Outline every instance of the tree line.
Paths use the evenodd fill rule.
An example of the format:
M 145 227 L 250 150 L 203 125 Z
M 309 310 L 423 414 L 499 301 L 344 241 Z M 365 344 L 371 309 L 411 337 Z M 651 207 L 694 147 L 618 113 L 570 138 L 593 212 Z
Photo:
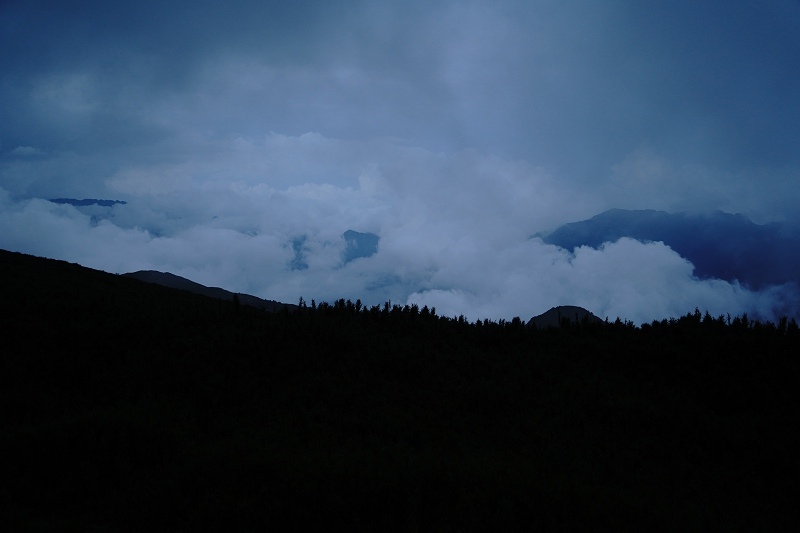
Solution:
M 0 254 L 0 310 L 4 319 L 0 377 L 0 452 L 5 460 L 0 513 L 10 530 L 225 530 L 350 528 L 388 530 L 563 529 L 672 530 L 681 529 L 786 530 L 796 524 L 800 399 L 800 333 L 791 318 L 772 324 L 743 317 L 713 316 L 699 311 L 638 326 L 626 320 L 561 324 L 560 328 L 531 329 L 518 319 L 492 321 L 440 316 L 433 308 L 391 304 L 366 306 L 357 300 L 315 301 L 276 313 L 30 256 Z

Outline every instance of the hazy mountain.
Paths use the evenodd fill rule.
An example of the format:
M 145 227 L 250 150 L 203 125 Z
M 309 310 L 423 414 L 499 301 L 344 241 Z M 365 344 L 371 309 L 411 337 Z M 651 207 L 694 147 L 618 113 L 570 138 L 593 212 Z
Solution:
M 308 269 L 308 264 L 306 260 L 305 247 L 304 249 L 307 240 L 307 236 L 303 235 L 298 237 L 293 238 L 291 242 L 292 248 L 294 255 L 289 264 L 290 270 L 304 270 Z
M 343 235 L 346 243 L 346 248 L 343 259 L 346 264 L 355 259 L 369 257 L 375 254 L 378 250 L 379 236 L 368 232 L 363 233 L 352 230 L 346 230 Z
M 587 220 L 566 224 L 544 237 L 542 241 L 572 250 L 580 246 L 598 247 L 626 236 L 641 241 L 661 241 L 694 264 L 696 275 L 701 278 L 717 278 L 729 281 L 738 280 L 743 284 L 756 289 L 769 285 L 800 281 L 800 234 L 776 223 L 760 225 L 740 214 L 731 214 L 718 211 L 705 215 L 645 210 L 612 209 Z
M 345 242 L 345 248 L 342 254 L 342 263 L 346 264 L 356 259 L 369 257 L 377 253 L 378 249 L 379 236 L 375 234 L 367 232 L 360 232 L 352 230 L 347 230 L 341 236 Z M 292 259 L 289 263 L 290 270 L 305 270 L 309 267 L 306 256 L 306 245 L 308 238 L 305 234 L 292 239 L 291 244 L 294 254 Z
M 279 311 L 285 307 L 293 309 L 298 306 L 291 304 L 287 304 L 275 301 L 262 299 L 252 295 L 236 293 L 217 287 L 208 287 L 185 278 L 170 273 L 148 270 L 122 274 L 122 276 L 134 278 L 146 282 L 186 291 L 227 301 L 233 301 L 235 296 L 238 296 L 239 303 L 273 312 Z
M 601 322 L 602 320 L 589 311 L 581 307 L 575 306 L 557 306 L 540 315 L 532 317 L 526 325 L 530 327 L 534 326 L 539 329 L 544 329 L 554 327 L 560 327 L 562 320 L 566 320 L 572 323 L 579 324 L 585 321 L 592 322 Z
M 93 199 L 82 199 L 60 198 L 49 199 L 50 202 L 61 204 L 66 204 L 80 207 L 96 205 L 103 207 L 111 207 L 116 204 L 125 205 L 127 202 L 119 200 Z

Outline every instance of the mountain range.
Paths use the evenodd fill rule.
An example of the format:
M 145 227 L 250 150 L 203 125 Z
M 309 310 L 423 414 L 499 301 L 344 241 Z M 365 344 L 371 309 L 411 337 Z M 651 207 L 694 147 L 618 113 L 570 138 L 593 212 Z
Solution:
M 738 283 L 750 289 L 759 290 L 765 287 L 790 283 L 800 285 L 800 230 L 781 223 L 758 224 L 743 215 L 715 211 L 707 214 L 675 213 L 653 210 L 610 209 L 589 219 L 565 224 L 548 234 L 537 234 L 543 241 L 572 251 L 581 246 L 596 248 L 624 237 L 644 242 L 662 242 L 694 265 L 694 275 L 701 279 L 714 278 Z M 342 255 L 342 265 L 361 258 L 367 258 L 377 253 L 380 237 L 373 233 L 350 230 L 341 235 L 345 245 Z M 166 286 L 178 286 L 204 294 L 212 294 L 223 299 L 232 299 L 234 294 L 221 288 L 195 287 L 190 280 L 177 281 L 171 274 L 154 272 L 144 273 L 130 273 Z M 307 236 L 301 235 L 290 241 L 295 255 L 288 265 L 293 270 L 304 270 L 308 268 L 306 257 Z M 121 200 L 53 198 L 51 202 L 79 207 L 92 206 L 110 207 L 127 203 Z M 286 305 L 240 294 L 240 301 L 266 308 Z
M 95 205 L 103 207 L 111 207 L 117 204 L 123 205 L 127 203 L 126 201 L 118 200 L 96 199 L 84 199 L 62 198 L 49 199 L 50 202 L 58 204 L 65 204 L 80 207 Z
M 583 246 L 598 248 L 604 243 L 627 237 L 641 241 L 661 241 L 694 265 L 696 277 L 703 278 L 717 278 L 731 282 L 736 281 L 749 288 L 760 289 L 766 286 L 800 282 L 800 232 L 778 223 L 756 224 L 744 215 L 718 211 L 705 215 L 647 210 L 611 209 L 586 220 L 563 225 L 548 235 L 537 235 L 545 242 L 570 250 Z

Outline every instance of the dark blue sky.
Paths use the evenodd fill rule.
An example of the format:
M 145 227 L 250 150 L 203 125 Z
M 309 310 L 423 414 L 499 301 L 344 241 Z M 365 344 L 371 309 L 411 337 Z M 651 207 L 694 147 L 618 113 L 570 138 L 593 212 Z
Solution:
M 163 2 L 42 2 L 4 1 L 0 15 L 0 246 L 114 270 L 163 269 L 206 283 L 277 299 L 353 297 L 438 302 L 437 308 L 478 317 L 536 314 L 557 304 L 583 303 L 598 315 L 618 313 L 638 320 L 656 312 L 645 301 L 659 297 L 658 313 L 681 314 L 702 305 L 743 309 L 762 296 L 696 280 L 665 250 L 634 243 L 614 261 L 653 261 L 652 269 L 624 295 L 613 293 L 620 270 L 605 251 L 582 267 L 579 256 L 526 239 L 531 235 L 614 208 L 741 212 L 757 222 L 798 222 L 800 215 L 800 3 L 793 1 L 754 2 L 628 1 L 590 2 L 521 1 Z M 381 236 L 377 254 L 341 265 L 347 229 Z M 108 209 L 74 208 L 35 200 L 61 197 L 127 200 Z M 292 270 L 293 244 L 302 238 L 305 270 Z M 579 268 L 596 271 L 597 288 L 581 286 Z M 679 283 L 687 283 L 685 298 L 657 287 Z

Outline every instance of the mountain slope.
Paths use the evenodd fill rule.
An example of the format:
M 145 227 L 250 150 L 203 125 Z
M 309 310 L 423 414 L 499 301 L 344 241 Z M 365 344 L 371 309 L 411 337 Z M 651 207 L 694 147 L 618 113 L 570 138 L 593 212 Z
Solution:
M 346 243 L 346 247 L 343 258 L 345 264 L 356 259 L 369 257 L 378 252 L 379 236 L 372 233 L 363 233 L 352 230 L 348 230 L 342 235 Z
M 123 274 L 122 276 L 133 278 L 138 280 L 163 286 L 173 288 L 227 301 L 233 301 L 236 296 L 240 303 L 273 312 L 278 312 L 284 308 L 293 309 L 298 306 L 291 304 L 287 304 L 275 301 L 262 299 L 248 294 L 239 294 L 217 287 L 209 287 L 170 273 L 148 270 Z
M 376 531 L 441 530 L 731 530 L 788 531 L 798 522 L 796 449 L 800 441 L 799 332 L 796 323 L 775 327 L 735 318 L 731 323 L 696 314 L 640 327 L 611 323 L 589 328 L 525 329 L 518 321 L 466 323 L 407 306 L 365 308 L 343 301 L 289 313 L 272 313 L 67 263 L 0 250 L 0 312 L 4 344 L 0 364 L 0 450 L 4 462 L 0 513 L 6 531 L 202 531 L 325 530 L 335 523 L 343 529 Z
M 800 236 L 775 223 L 763 225 L 756 224 L 741 214 L 731 214 L 717 211 L 708 215 L 697 215 L 649 210 L 632 210 L 612 209 L 587 220 L 565 224 L 543 238 L 544 242 L 572 250 L 580 246 L 600 247 L 604 242 L 613 242 L 625 236 L 642 241 L 661 241 L 694 264 L 696 275 L 701 278 L 717 278 L 729 281 L 737 280 L 747 286 L 757 289 L 767 286 L 800 281 Z

